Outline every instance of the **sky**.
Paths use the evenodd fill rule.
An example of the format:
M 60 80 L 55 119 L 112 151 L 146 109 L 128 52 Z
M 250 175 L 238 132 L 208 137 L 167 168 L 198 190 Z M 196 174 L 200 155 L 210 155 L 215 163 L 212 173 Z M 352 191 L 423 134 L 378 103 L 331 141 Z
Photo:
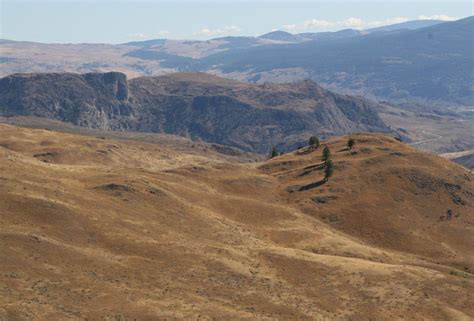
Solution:
M 54 43 L 121 43 L 133 41 L 162 38 L 175 39 L 207 39 L 225 36 L 255 36 L 276 30 L 283 30 L 294 33 L 306 32 L 333 31 L 347 28 L 364 29 L 410 20 L 425 19 L 456 20 L 473 14 L 473 5 L 471 0 L 453 1 L 404 0 L 358 1 L 354 0 L 262 1 L 223 0 L 207 1 L 189 0 L 185 1 L 117 0 L 84 0 L 80 1 L 68 0 L 45 1 L 41 0 L 0 0 L 0 39 Z

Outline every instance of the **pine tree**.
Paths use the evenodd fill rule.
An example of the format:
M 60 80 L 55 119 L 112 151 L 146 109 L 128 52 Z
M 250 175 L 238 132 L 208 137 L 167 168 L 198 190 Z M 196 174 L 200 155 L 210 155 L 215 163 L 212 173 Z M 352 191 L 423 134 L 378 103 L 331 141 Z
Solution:
M 326 181 L 330 180 L 329 179 L 333 174 L 334 170 L 334 166 L 332 160 L 327 160 L 325 164 L 325 168 L 324 170 L 325 174 L 324 179 Z
M 309 139 L 309 145 L 314 148 L 318 148 L 320 146 L 320 142 L 319 138 L 315 137 L 316 136 L 311 136 Z
M 276 147 L 272 147 L 272 149 L 270 153 L 270 158 L 273 158 L 279 155 L 279 152 L 277 148 Z
M 326 146 L 323 150 L 323 156 L 322 154 L 323 160 L 326 164 L 330 159 L 331 157 L 331 153 L 330 150 L 328 146 Z
M 349 138 L 347 144 L 347 145 L 350 150 L 354 147 L 355 143 L 355 140 L 353 138 Z

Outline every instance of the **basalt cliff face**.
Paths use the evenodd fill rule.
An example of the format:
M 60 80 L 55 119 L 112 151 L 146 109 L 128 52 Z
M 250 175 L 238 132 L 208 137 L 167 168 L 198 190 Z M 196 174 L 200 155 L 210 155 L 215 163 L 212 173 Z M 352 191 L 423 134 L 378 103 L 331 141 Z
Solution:
M 375 103 L 360 98 L 332 93 L 310 81 L 287 84 L 269 84 L 257 85 L 233 81 L 201 73 L 181 73 L 156 77 L 145 77 L 128 80 L 124 74 L 116 72 L 105 73 L 73 74 L 66 73 L 40 74 L 16 74 L 0 79 L 0 116 L 33 116 L 50 118 L 86 127 L 104 130 L 155 132 L 170 133 L 214 143 L 224 144 L 255 152 L 266 152 L 274 145 L 284 150 L 294 148 L 315 134 L 325 137 L 353 132 L 371 131 L 388 132 L 388 128 L 378 116 Z

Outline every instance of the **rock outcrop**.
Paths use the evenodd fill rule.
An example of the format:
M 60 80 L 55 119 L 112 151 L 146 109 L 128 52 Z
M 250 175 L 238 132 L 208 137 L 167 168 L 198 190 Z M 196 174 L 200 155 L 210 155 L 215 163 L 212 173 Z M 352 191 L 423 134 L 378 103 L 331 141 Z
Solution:
M 388 132 L 388 128 L 379 117 L 376 111 L 376 104 L 361 98 L 336 94 L 326 90 L 311 81 L 288 84 L 270 84 L 256 85 L 232 81 L 202 73 L 182 73 L 156 77 L 143 77 L 127 81 L 125 74 L 115 72 L 104 73 L 72 74 L 16 74 L 0 79 L 0 116 L 33 116 L 50 118 L 86 127 L 105 130 L 152 132 L 162 132 L 184 136 L 213 143 L 224 144 L 255 152 L 265 153 L 274 145 L 283 150 L 294 148 L 306 141 L 311 134 L 324 137 L 362 131 Z

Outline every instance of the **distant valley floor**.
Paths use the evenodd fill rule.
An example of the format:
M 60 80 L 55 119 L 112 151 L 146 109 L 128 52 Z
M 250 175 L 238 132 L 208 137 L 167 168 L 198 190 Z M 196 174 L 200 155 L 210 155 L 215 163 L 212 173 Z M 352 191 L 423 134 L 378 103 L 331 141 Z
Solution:
M 421 150 L 437 154 L 455 161 L 470 169 L 474 169 L 474 118 L 461 117 L 454 115 L 441 115 L 425 112 L 415 112 L 388 106 L 385 110 L 379 111 L 379 115 L 387 125 L 396 130 L 401 134 L 407 135 L 411 140 L 411 145 Z

